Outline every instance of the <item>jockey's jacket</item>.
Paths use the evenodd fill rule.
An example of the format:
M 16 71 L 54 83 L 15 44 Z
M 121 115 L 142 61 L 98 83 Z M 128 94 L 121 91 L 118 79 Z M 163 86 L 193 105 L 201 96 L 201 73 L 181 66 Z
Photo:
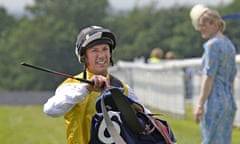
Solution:
M 66 132 L 68 144 L 86 144 L 89 142 L 90 136 L 91 120 L 95 113 L 96 115 L 95 103 L 100 94 L 99 92 L 94 92 L 94 91 L 88 93 L 83 100 L 78 103 L 67 113 L 64 116 L 66 128 Z M 127 97 L 128 95 L 128 89 L 126 85 L 121 83 L 119 85 L 119 80 L 118 80 L 109 74 L 108 74 L 106 79 L 110 80 L 110 84 L 114 86 L 122 86 L 124 89 L 124 93 Z M 74 79 L 67 79 L 61 84 L 72 83 L 79 83 L 79 81 Z M 89 79 L 94 75 L 88 72 L 87 73 L 87 79 Z M 83 73 L 80 73 L 80 74 L 75 77 L 82 78 L 83 78 Z
M 97 98 L 102 94 L 99 92 L 89 92 L 86 87 L 87 84 L 71 78 L 67 79 L 59 85 L 55 92 L 55 95 L 48 99 L 48 101 L 44 105 L 43 109 L 45 114 L 49 116 L 54 117 L 64 116 L 66 128 L 66 132 L 68 144 L 87 144 L 90 139 L 91 122 L 92 118 L 97 112 L 95 105 Z M 142 107 L 144 112 L 149 113 L 151 112 L 143 106 L 140 102 L 136 95 L 130 87 L 119 80 L 113 76 L 107 73 L 106 78 L 110 81 L 110 85 L 116 87 L 121 87 L 123 90 L 123 94 L 129 98 L 136 103 L 140 104 Z M 87 70 L 86 79 L 90 79 L 94 75 Z M 83 79 L 83 72 L 75 76 Z M 139 105 L 133 105 L 134 108 L 139 109 Z

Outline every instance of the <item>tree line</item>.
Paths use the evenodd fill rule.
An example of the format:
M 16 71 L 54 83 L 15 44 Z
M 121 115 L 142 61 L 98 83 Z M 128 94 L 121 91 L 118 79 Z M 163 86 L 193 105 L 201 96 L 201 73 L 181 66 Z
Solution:
M 57 0 L 35 0 L 35 4 L 31 6 L 26 7 L 26 14 L 20 19 L 8 14 L 5 8 L 0 8 L 0 57 L 1 61 L 0 66 L 0 73 L 1 77 L 0 86 L 0 91 L 17 90 L 51 90 L 55 89 L 57 85 L 63 78 L 32 69 L 25 68 L 20 65 L 22 61 L 50 68 L 62 72 L 68 73 L 73 75 L 78 73 L 82 70 L 82 66 L 78 62 L 74 52 L 76 37 L 80 29 L 90 25 L 100 25 L 111 29 L 117 35 L 117 47 L 113 54 L 115 63 L 120 59 L 130 61 L 137 57 L 143 57 L 148 58 L 151 50 L 156 47 L 162 48 L 164 52 L 171 50 L 174 51 L 179 59 L 185 58 L 200 57 L 203 51 L 202 46 L 203 41 L 198 33 L 193 28 L 189 16 L 190 7 L 184 6 L 176 6 L 168 8 L 157 8 L 154 2 L 144 7 L 135 7 L 131 10 L 127 11 L 116 11 L 111 8 L 107 0 L 75 0 L 61 1 L 61 3 Z M 239 52 L 239 39 L 240 35 L 239 20 L 226 19 L 227 26 L 226 33 L 233 41 Z M 230 14 L 238 12 L 240 5 L 240 1 L 235 0 L 230 5 L 219 5 L 215 8 L 220 11 L 222 15 Z

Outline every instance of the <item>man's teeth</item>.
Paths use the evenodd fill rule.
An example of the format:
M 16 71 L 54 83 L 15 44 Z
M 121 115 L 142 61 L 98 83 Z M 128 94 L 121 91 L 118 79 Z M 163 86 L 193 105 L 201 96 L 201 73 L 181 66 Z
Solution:
M 96 63 L 100 64 L 104 64 L 106 62 L 104 61 L 99 61 Z

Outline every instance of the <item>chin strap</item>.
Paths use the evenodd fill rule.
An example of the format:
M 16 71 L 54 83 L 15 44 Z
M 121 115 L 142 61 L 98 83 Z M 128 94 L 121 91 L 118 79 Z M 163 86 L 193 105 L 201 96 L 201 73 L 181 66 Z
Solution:
M 83 71 L 83 79 L 87 79 L 86 64 L 84 64 Z
M 114 65 L 114 63 L 112 59 L 112 55 L 110 58 L 110 62 L 113 67 Z

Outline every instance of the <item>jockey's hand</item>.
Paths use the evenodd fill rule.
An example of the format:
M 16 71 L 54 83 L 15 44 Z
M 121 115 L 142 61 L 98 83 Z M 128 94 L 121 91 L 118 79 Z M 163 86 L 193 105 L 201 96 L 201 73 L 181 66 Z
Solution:
M 94 85 L 89 84 L 87 85 L 87 89 L 90 91 L 94 91 L 99 92 L 103 91 L 105 88 L 110 87 L 110 83 L 108 79 L 107 81 L 107 78 L 101 75 L 94 75 L 90 80 L 94 82 Z

